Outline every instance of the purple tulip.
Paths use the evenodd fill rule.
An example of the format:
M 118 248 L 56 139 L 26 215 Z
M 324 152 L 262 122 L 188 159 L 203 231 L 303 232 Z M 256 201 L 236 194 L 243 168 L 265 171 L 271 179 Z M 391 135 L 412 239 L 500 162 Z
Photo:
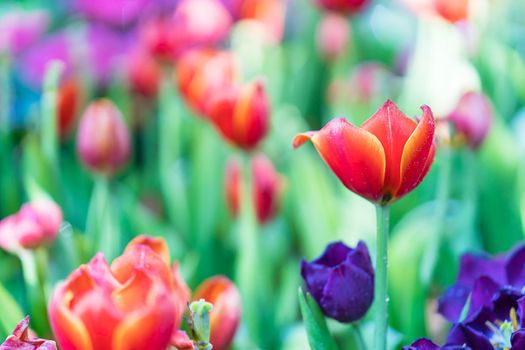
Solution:
M 32 11 L 18 11 L 17 10 L 7 12 L 0 17 L 0 31 L 2 34 L 0 37 L 0 52 L 9 51 L 11 54 L 16 55 L 20 53 L 40 38 L 47 29 L 49 22 L 49 17 L 47 12 L 38 10 Z
M 425 338 L 422 338 L 415 341 L 409 346 L 405 346 L 404 345 L 403 350 L 472 350 L 471 348 L 466 346 L 446 345 L 442 347 L 441 347 L 437 345 L 431 341 Z
M 353 322 L 363 317 L 371 306 L 374 295 L 374 272 L 368 250 L 364 242 L 359 242 L 356 248 L 351 248 L 340 242 L 335 242 L 328 245 L 320 257 L 310 262 L 303 260 L 301 264 L 301 274 L 305 282 L 307 290 L 317 302 L 325 315 L 344 323 Z
M 126 26 L 139 20 L 144 11 L 153 6 L 156 1 L 152 0 L 113 0 L 109 1 L 105 0 L 75 0 L 72 5 L 74 11 L 90 20 L 93 20 L 116 26 Z

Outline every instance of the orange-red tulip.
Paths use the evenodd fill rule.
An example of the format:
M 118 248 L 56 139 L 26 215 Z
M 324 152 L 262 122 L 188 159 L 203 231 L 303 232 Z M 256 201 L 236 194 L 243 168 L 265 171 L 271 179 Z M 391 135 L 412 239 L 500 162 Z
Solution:
M 239 18 L 252 20 L 260 26 L 265 36 L 265 39 L 270 43 L 277 44 L 281 41 L 284 34 L 286 11 L 286 0 L 238 0 L 234 11 L 238 13 Z
M 57 109 L 58 119 L 58 124 L 57 122 L 59 136 L 63 139 L 70 134 L 75 125 L 77 113 L 79 108 L 82 91 L 82 88 L 79 82 L 75 79 L 69 79 L 60 85 L 58 93 Z
M 211 329 L 210 342 L 213 346 L 213 350 L 223 350 L 227 349 L 234 337 L 240 321 L 241 315 L 241 302 L 240 295 L 236 286 L 226 276 L 214 276 L 204 281 L 198 288 L 193 299 L 196 300 L 203 299 L 213 304 L 213 308 L 210 314 L 210 325 Z
M 210 103 L 208 114 L 210 119 L 215 125 L 223 137 L 234 145 L 245 150 L 250 150 L 256 147 L 259 142 L 265 137 L 269 127 L 269 118 L 270 110 L 269 101 L 264 86 L 260 80 L 240 87 L 233 87 L 229 89 L 217 92 Z
M 313 131 L 300 134 L 295 137 L 293 142 L 294 147 L 298 147 L 310 139 L 323 159 L 346 187 L 357 194 L 373 202 L 380 203 L 384 205 L 402 197 L 414 189 L 423 179 L 427 173 L 433 161 L 436 148 L 434 138 L 435 124 L 433 114 L 428 106 L 422 106 L 423 116 L 418 123 L 407 117 L 400 111 L 394 103 L 388 100 L 378 111 L 359 128 L 348 122 L 343 118 L 337 118 L 331 121 L 319 131 Z
M 101 99 L 90 104 L 82 117 L 78 130 L 77 139 L 77 151 L 80 158 L 87 167 L 96 172 L 104 174 L 112 174 L 121 168 L 127 162 L 130 155 L 130 150 L 131 144 L 128 126 L 126 125 L 120 112 L 116 106 L 109 100 L 105 99 Z
M 191 296 L 191 292 L 189 288 L 182 277 L 179 272 L 179 265 L 176 261 L 172 266 L 171 271 L 173 282 L 173 294 L 175 295 L 176 309 L 175 327 L 174 332 L 178 331 L 178 327 L 181 323 L 187 304 L 190 300 Z M 144 235 L 139 235 L 129 242 L 126 248 L 125 252 L 131 251 L 137 245 L 145 245 L 149 247 L 159 255 L 168 267 L 170 264 L 170 254 L 169 249 L 165 240 L 161 238 L 157 238 Z
M 53 294 L 49 306 L 49 315 L 52 328 L 61 350 L 164 350 L 168 347 L 173 331 L 176 327 L 177 303 L 173 288 L 173 281 L 170 269 L 161 256 L 146 244 L 135 244 L 128 249 L 109 266 L 101 253 L 97 254 L 88 264 L 80 266 L 63 282 L 58 285 Z
M 229 209 L 232 215 L 236 217 L 239 213 L 242 179 L 242 171 L 241 166 L 237 158 L 229 159 L 226 165 L 225 182 L 224 182 L 226 201 Z
M 435 9 L 438 14 L 445 19 L 452 23 L 467 19 L 468 14 L 469 0 L 435 0 Z
M 225 51 L 203 50 L 192 50 L 181 57 L 177 65 L 177 74 L 176 76 L 177 84 L 181 93 L 187 102 L 196 112 L 202 116 L 206 116 L 208 105 L 212 96 L 218 91 L 229 88 L 236 81 L 237 71 L 233 55 Z

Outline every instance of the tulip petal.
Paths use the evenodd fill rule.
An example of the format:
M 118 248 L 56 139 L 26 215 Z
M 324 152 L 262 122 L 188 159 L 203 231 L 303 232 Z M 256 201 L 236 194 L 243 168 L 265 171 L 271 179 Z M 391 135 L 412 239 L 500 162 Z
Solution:
M 364 129 L 375 135 L 382 145 L 384 150 L 386 167 L 384 181 L 384 194 L 390 194 L 393 198 L 402 180 L 400 166 L 404 148 L 407 141 L 415 129 L 417 124 L 411 119 L 401 112 L 395 104 L 391 100 L 387 100 L 377 112 L 373 115 L 362 125 L 362 129 Z
M 80 319 L 70 311 L 69 306 L 74 297 L 73 292 L 67 289 L 67 283 L 62 283 L 57 288 L 54 293 L 49 306 L 49 317 L 52 328 L 57 341 L 60 345 L 61 349 L 66 350 L 94 350 L 87 330 Z
M 325 162 L 348 189 L 372 201 L 377 201 L 381 199 L 383 192 L 383 185 L 385 177 L 385 152 L 378 138 L 368 131 L 363 129 L 359 129 L 342 118 L 335 118 L 317 132 L 310 132 L 297 135 L 294 140 L 294 146 L 297 147 L 310 139 Z
M 347 323 L 355 321 L 363 317 L 368 310 L 373 300 L 374 278 L 358 267 L 348 264 L 342 264 L 333 269 L 324 288 L 321 300 L 320 305 L 324 312 L 331 317 L 341 322 Z
M 129 251 L 132 246 L 139 244 L 143 244 L 149 247 L 158 254 L 159 254 L 163 261 L 168 265 L 170 264 L 170 254 L 169 249 L 165 240 L 161 238 L 152 237 L 144 235 L 139 235 L 129 242 L 125 250 L 125 252 Z
M 236 140 L 239 145 L 248 149 L 252 148 L 263 138 L 267 131 L 268 127 L 269 102 L 267 98 L 263 84 L 259 81 L 245 86 L 239 92 L 239 94 L 233 117 L 233 129 L 236 136 Z
M 157 284 L 153 284 L 149 294 L 147 297 L 148 304 L 124 318 L 114 331 L 111 350 L 141 350 L 145 349 L 158 350 L 163 350 L 167 348 L 170 342 L 171 336 L 174 330 L 174 316 L 173 311 L 175 306 L 173 304 L 173 298 Z
M 433 160 L 435 151 L 434 140 L 435 122 L 432 112 L 428 106 L 422 106 L 423 116 L 416 128 L 410 137 L 406 142 L 402 154 L 400 171 L 401 183 L 395 194 L 397 198 L 401 197 L 411 191 L 423 180 L 427 173 Z

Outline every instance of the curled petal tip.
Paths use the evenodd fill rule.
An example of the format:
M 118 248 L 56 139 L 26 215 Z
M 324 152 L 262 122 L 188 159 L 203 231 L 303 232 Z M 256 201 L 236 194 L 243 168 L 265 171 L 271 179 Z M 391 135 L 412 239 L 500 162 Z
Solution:
M 299 147 L 308 141 L 312 139 L 312 137 L 318 132 L 314 131 L 311 131 L 307 132 L 301 133 L 295 136 L 293 140 L 293 145 L 294 149 L 298 148 Z

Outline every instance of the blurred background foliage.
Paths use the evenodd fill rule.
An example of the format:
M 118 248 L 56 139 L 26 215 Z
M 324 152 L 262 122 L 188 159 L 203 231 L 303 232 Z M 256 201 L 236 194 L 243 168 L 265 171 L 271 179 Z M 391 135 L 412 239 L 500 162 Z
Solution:
M 329 60 L 319 48 L 317 30 L 325 12 L 307 0 L 282 0 L 285 21 L 282 35 L 272 42 L 242 19 L 234 23 L 226 40 L 218 46 L 232 50 L 246 80 L 262 76 L 271 101 L 271 129 L 260 148 L 271 160 L 285 182 L 277 215 L 259 229 L 258 261 L 253 272 L 265 297 L 254 306 L 259 331 L 248 330 L 244 321 L 233 347 L 244 350 L 251 343 L 263 348 L 305 349 L 306 342 L 297 299 L 300 259 L 317 257 L 329 241 L 342 240 L 353 246 L 360 239 L 375 247 L 374 206 L 343 188 L 311 147 L 294 152 L 290 144 L 295 133 L 319 128 L 335 116 L 343 116 L 360 125 L 389 97 L 409 116 L 420 115 L 419 107 L 427 103 L 438 118 L 449 115 L 465 91 L 482 91 L 490 100 L 493 112 L 490 133 L 478 151 L 449 144 L 439 148 L 434 165 L 422 186 L 392 207 L 390 252 L 390 324 L 398 339 L 406 341 L 429 334 L 439 340 L 446 332 L 444 322 L 435 315 L 435 298 L 455 279 L 459 255 L 471 249 L 495 253 L 506 251 L 522 239 L 524 231 L 525 105 L 525 4 L 522 0 L 472 1 L 473 16 L 456 24 L 412 9 L 410 1 L 373 0 L 363 11 L 346 17 L 348 37 L 343 51 Z M 145 98 L 131 91 L 127 68 L 138 40 L 139 17 L 118 24 L 104 23 L 72 8 L 68 1 L 23 0 L 0 3 L 0 32 L 14 13 L 37 11 L 45 20 L 40 34 L 21 52 L 10 52 L 0 35 L 1 64 L 0 71 L 0 218 L 13 213 L 25 202 L 44 190 L 62 207 L 67 224 L 50 250 L 49 268 L 52 285 L 91 258 L 92 230 L 99 230 L 99 235 L 114 235 L 119 254 L 130 239 L 141 232 L 167 239 L 174 259 L 180 261 L 183 276 L 192 289 L 209 276 L 222 273 L 234 279 L 242 240 L 238 221 L 229 213 L 224 190 L 226 160 L 237 151 L 221 139 L 213 127 L 189 108 L 173 80 L 177 62 L 163 68 L 158 96 Z M 110 198 L 91 196 L 98 180 L 78 160 L 74 133 L 60 139 L 45 131 L 54 107 L 46 104 L 46 97 L 54 101 L 59 77 L 54 77 L 47 64 L 53 59 L 62 59 L 62 77 L 74 76 L 83 87 L 78 116 L 97 97 L 108 97 L 119 107 L 132 131 L 133 151 L 129 165 L 108 182 Z M 28 310 L 20 264 L 14 256 L 0 252 L 0 303 L 5 307 L 0 320 L 0 337 L 5 337 Z M 345 349 L 355 346 L 348 330 L 335 323 L 328 323 Z M 112 219 L 101 223 L 91 207 L 106 207 Z M 64 38 L 66 52 L 44 45 Z M 166 1 L 168 8 L 177 2 Z

